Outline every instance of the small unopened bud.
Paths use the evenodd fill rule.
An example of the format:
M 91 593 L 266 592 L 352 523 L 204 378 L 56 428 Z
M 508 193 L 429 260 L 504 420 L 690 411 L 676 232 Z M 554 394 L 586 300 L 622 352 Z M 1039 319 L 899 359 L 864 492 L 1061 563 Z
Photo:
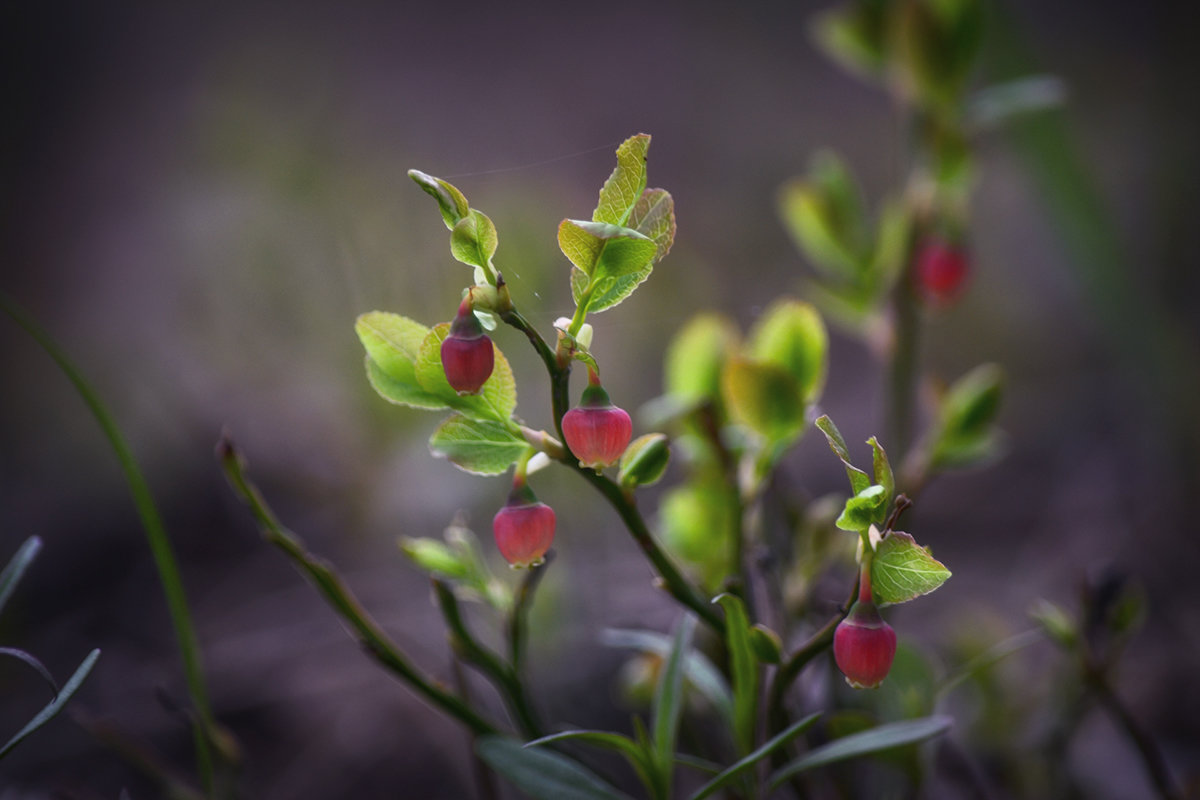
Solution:
M 448 382 L 459 394 L 476 394 L 490 376 L 494 367 L 494 348 L 491 339 L 483 334 L 482 326 L 472 310 L 470 295 L 461 302 L 457 315 L 451 325 L 449 335 L 441 344 L 440 353 L 442 365 Z
M 922 243 L 918 250 L 914 267 L 914 276 L 918 290 L 927 301 L 937 305 L 944 305 L 952 302 L 962 293 L 968 273 L 968 261 L 965 251 L 959 246 L 940 239 L 932 239 Z
M 661 478 L 667 468 L 670 457 L 670 449 L 667 437 L 659 432 L 641 436 L 629 444 L 620 458 L 619 483 L 628 488 L 653 484 Z

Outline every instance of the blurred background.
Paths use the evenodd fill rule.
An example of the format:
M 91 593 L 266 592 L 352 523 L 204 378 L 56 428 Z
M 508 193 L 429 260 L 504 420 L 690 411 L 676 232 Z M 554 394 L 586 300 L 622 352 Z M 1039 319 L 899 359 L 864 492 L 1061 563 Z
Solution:
M 428 456 L 425 441 L 439 417 L 386 404 L 368 386 L 352 321 L 364 310 L 393 310 L 430 324 L 450 318 L 471 272 L 448 256 L 446 232 L 431 201 L 404 174 L 413 167 L 450 180 L 499 227 L 498 261 L 520 306 L 545 335 L 570 306 L 567 263 L 555 245 L 559 220 L 589 215 L 618 143 L 638 131 L 653 134 L 648 180 L 674 194 L 679 227 L 674 250 L 629 302 L 592 319 L 609 393 L 631 411 L 660 394 L 662 354 L 672 332 L 699 309 L 718 309 L 745 326 L 776 296 L 799 293 L 810 270 L 777 221 L 776 190 L 830 146 L 851 164 L 873 206 L 905 178 L 904 131 L 886 95 L 840 70 L 812 46 L 806 25 L 826 4 L 492 5 L 357 3 L 95 4 L 13 3 L 0 10 L 6 122 L 0 132 L 0 286 L 54 335 L 111 407 L 148 475 L 183 564 L 216 714 L 241 742 L 245 797 L 473 797 L 466 736 L 370 662 L 283 555 L 263 544 L 211 455 L 221 430 L 229 429 L 282 519 L 339 568 L 367 606 L 424 669 L 449 680 L 450 657 L 426 579 L 398 553 L 397 536 L 437 536 L 460 509 L 487 543 L 488 521 L 507 493 L 506 478 L 476 479 Z M 961 303 L 929 318 L 922 349 L 927 369 L 949 381 L 983 360 L 1002 364 L 1010 376 L 1001 421 L 1010 445 L 1002 462 L 932 484 L 906 524 L 956 575 L 941 591 L 892 618 L 901 636 L 927 645 L 935 664 L 948 664 L 965 637 L 997 641 L 1031 627 L 1026 611 L 1042 596 L 1073 609 L 1086 576 L 1126 572 L 1146 591 L 1148 618 L 1119 673 L 1118 690 L 1160 745 L 1179 781 L 1200 771 L 1200 701 L 1190 689 L 1200 660 L 1199 547 L 1193 533 L 1200 417 L 1195 397 L 1198 330 L 1196 111 L 1189 75 L 1197 12 L 1180 4 L 1010 2 L 996 9 L 979 80 L 1047 72 L 1066 81 L 1070 164 L 1035 154 L 1024 137 L 996 133 L 981 140 L 972 214 L 973 282 Z M 70 710 L 0 763 L 0 797 L 145 798 L 157 791 L 126 751 L 145 748 L 183 775 L 192 764 L 182 671 L 149 551 L 114 456 L 74 390 L 32 340 L 6 317 L 0 320 L 0 563 L 32 534 L 46 546 L 0 621 L 0 644 L 36 653 L 61 681 L 93 646 L 104 653 Z M 530 667 L 547 720 L 587 727 L 627 727 L 615 677 L 626 656 L 597 643 L 601 627 L 669 628 L 676 615 L 614 515 L 567 474 L 539 475 L 538 494 L 559 511 L 558 555 L 536 606 Z M 965 704 L 953 735 L 986 765 L 995 750 L 1037 760 L 1039 705 L 1062 658 L 1044 642 L 1008 660 L 998 676 L 1026 715 L 997 741 L 976 706 Z M 1143 798 L 1149 791 L 1139 760 L 1106 716 L 1086 717 L 1064 763 L 1090 797 Z M 853 443 L 882 429 L 880 367 L 859 341 L 836 334 L 824 406 Z M 46 703 L 44 686 L 20 663 L 0 661 L 0 739 Z M 521 415 L 537 428 L 550 424 L 541 366 L 515 331 L 497 335 L 518 376 Z M 843 490 L 844 474 L 819 436 L 808 435 L 787 466 L 812 495 Z M 653 518 L 657 487 L 641 503 Z

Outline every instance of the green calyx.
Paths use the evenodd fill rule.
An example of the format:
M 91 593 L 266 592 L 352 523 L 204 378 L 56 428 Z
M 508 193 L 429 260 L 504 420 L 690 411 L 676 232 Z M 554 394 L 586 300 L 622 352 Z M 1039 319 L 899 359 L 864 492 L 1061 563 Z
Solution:
M 538 504 L 538 499 L 528 484 L 521 480 L 519 484 L 515 483 L 509 495 L 507 503 L 507 507 L 516 507 Z
M 607 392 L 598 384 L 590 383 L 583 391 L 579 405 L 582 408 L 609 408 L 614 407 Z
M 473 312 L 471 297 L 469 293 L 461 303 L 454 319 L 451 324 L 449 333 L 451 337 L 473 339 L 483 335 L 483 326 Z

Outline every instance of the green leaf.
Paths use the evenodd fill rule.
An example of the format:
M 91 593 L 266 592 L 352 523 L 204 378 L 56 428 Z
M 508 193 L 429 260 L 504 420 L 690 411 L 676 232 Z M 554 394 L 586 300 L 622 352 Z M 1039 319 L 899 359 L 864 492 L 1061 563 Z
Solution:
M 441 540 L 422 537 L 400 537 L 400 550 L 421 569 L 450 579 L 464 579 L 470 574 L 470 568 L 460 555 Z
M 871 525 L 881 523 L 886 516 L 888 499 L 888 494 L 885 487 L 874 483 L 847 500 L 843 511 L 834 524 L 841 530 L 858 532 L 867 530 Z
M 570 730 L 539 738 L 525 744 L 526 748 L 559 741 L 579 741 L 621 753 L 630 763 L 648 787 L 653 786 L 655 765 L 653 759 L 653 754 L 628 737 L 614 732 L 587 730 Z
M 733 707 L 731 692 L 721 673 L 705 655 L 692 649 L 686 656 L 684 666 L 685 676 L 690 686 L 700 692 L 728 724 L 732 725 Z M 656 655 L 665 660 L 671 653 L 672 638 L 655 631 L 620 629 L 605 629 L 601 637 L 602 642 L 608 646 L 632 649 Z
M 26 570 L 36 557 L 42 546 L 41 538 L 31 535 L 21 546 L 13 557 L 0 574 L 0 610 L 2 610 Z
M 828 415 L 823 415 L 816 420 L 815 424 L 824 434 L 832 451 L 841 460 L 845 467 L 849 478 L 852 490 L 856 495 L 870 486 L 870 480 L 865 472 L 855 466 L 850 459 L 846 443 L 841 433 Z
M 725 402 L 736 420 L 744 424 L 769 442 L 784 443 L 802 433 L 806 417 L 806 409 L 800 387 L 794 376 L 779 366 L 738 355 L 731 358 L 726 362 L 722 377 Z
M 468 214 L 456 223 L 452 229 L 450 247 L 453 258 L 465 264 L 480 268 L 490 275 L 494 270 L 490 262 L 498 247 L 498 234 L 492 221 L 481 211 L 471 209 Z
M 985 10 L 980 0 L 918 0 L 902 4 L 897 17 L 896 52 L 901 79 L 918 104 L 951 115 L 961 106 L 967 81 L 982 42 L 985 19 Z
M 425 410 L 439 410 L 449 407 L 445 401 L 426 392 L 415 382 L 415 376 L 411 383 L 397 379 L 386 373 L 368 356 L 365 360 L 368 381 L 372 388 L 383 398 L 392 403 Z
M 479 757 L 493 769 L 534 800 L 630 800 L 628 796 L 603 781 L 576 761 L 542 748 L 525 748 L 516 740 L 502 736 L 483 736 L 476 741 L 475 750 Z
M 782 222 L 797 245 L 818 269 L 835 278 L 854 284 L 860 283 L 869 258 L 870 240 L 864 204 L 855 182 L 841 160 L 829 151 L 818 154 L 807 177 L 790 181 L 781 188 L 778 203 Z
M 685 402 L 717 401 L 720 397 L 721 376 L 725 361 L 737 345 L 739 334 L 735 325 L 726 317 L 713 313 L 702 313 L 693 317 L 676 333 L 667 350 L 665 369 L 665 388 L 667 393 Z
M 501 474 L 522 456 L 529 446 L 523 437 L 513 432 L 506 424 L 490 420 L 472 419 L 457 413 L 447 418 L 432 434 L 429 444 L 432 453 L 436 456 L 445 458 L 465 471 L 475 474 L 486 475 Z
M 742 601 L 734 595 L 725 593 L 714 599 L 724 609 L 726 621 L 726 644 L 731 663 L 734 712 L 734 739 L 739 756 L 749 753 L 753 744 L 757 716 L 758 664 L 750 640 L 750 624 Z
M 375 311 L 360 315 L 354 327 L 367 353 L 366 368 L 369 382 L 379 395 L 390 402 L 422 409 L 439 409 L 447 407 L 446 402 L 422 388 L 416 379 L 415 364 L 423 340 L 430 333 L 427 327 L 400 315 L 386 312 Z
M 753 358 L 782 368 L 795 378 L 803 403 L 815 402 L 824 385 L 827 369 L 828 336 L 822 319 L 814 307 L 809 304 L 793 300 L 782 300 L 773 304 L 759 320 L 749 337 L 747 351 Z
M 885 493 L 885 506 L 890 503 L 895 491 L 895 483 L 894 474 L 889 462 L 886 452 L 874 435 L 866 441 L 873 448 L 873 470 L 875 483 L 883 486 Z
M 665 189 L 646 189 L 635 205 L 628 220 L 628 227 L 636 230 L 654 241 L 657 249 L 654 262 L 661 261 L 669 252 L 673 244 L 676 232 L 676 223 L 673 199 Z
M 1068 652 L 1074 649 L 1080 638 L 1080 634 L 1076 623 L 1061 607 L 1045 599 L 1039 599 L 1029 613 L 1055 643 Z
M 618 304 L 636 289 L 650 274 L 658 251 L 656 241 L 633 229 L 603 223 L 566 219 L 560 225 L 558 235 L 559 247 L 577 269 L 572 270 L 571 283 L 574 301 L 592 312 L 598 312 Z
M 651 485 L 660 480 L 667 468 L 670 457 L 669 441 L 666 435 L 659 433 L 651 433 L 639 437 L 630 443 L 622 455 L 619 464 L 618 481 L 624 488 Z
M 684 666 L 696 623 L 696 618 L 687 613 L 676 627 L 670 653 L 660 674 L 655 696 L 653 712 L 652 738 L 659 778 L 664 782 L 662 796 L 668 796 L 671 773 L 680 718 L 683 710 Z
M 971 126 L 984 129 L 994 127 L 1016 116 L 1055 108 L 1062 105 L 1067 94 L 1064 82 L 1055 76 L 1036 75 L 1013 80 L 988 87 L 976 93 L 968 105 L 967 120 Z
M 422 389 L 443 404 L 472 419 L 505 422 L 511 417 L 517 402 L 516 387 L 511 368 L 498 347 L 494 350 L 494 366 L 492 374 L 475 395 L 459 395 L 448 383 L 441 362 L 441 344 L 449 335 L 450 323 L 440 323 L 428 332 L 421 344 L 415 364 L 415 378 Z
M 763 663 L 778 664 L 782 661 L 783 646 L 782 641 L 778 634 L 763 624 L 759 623 L 750 627 L 750 643 L 757 659 Z
M 355 330 L 369 357 L 386 373 L 401 378 L 411 376 L 414 362 L 429 328 L 411 319 L 390 312 L 372 311 L 360 315 L 355 322 Z
M 445 181 L 417 170 L 408 170 L 408 175 L 427 193 L 431 195 L 437 202 L 442 216 L 447 229 L 452 230 L 459 221 L 469 213 L 469 207 L 467 201 L 463 195 L 457 188 Z
M 1002 370 L 994 364 L 984 364 L 970 371 L 951 386 L 941 404 L 930 450 L 930 463 L 933 468 L 940 469 L 972 463 L 991 454 L 996 449 L 997 435 L 992 426 L 999 410 L 1003 392 L 1004 375 Z
M 823 13 L 816 17 L 813 28 L 815 42 L 834 60 L 853 72 L 869 77 L 877 77 L 882 74 L 886 65 L 889 31 L 888 24 L 890 5 L 886 0 L 859 0 Z
M 950 717 L 939 716 L 882 725 L 872 729 L 841 738 L 813 750 L 774 773 L 769 780 L 772 790 L 799 773 L 835 762 L 872 754 L 902 746 L 921 742 L 946 732 L 954 721 Z
M 704 472 L 694 476 L 686 483 L 672 490 L 664 497 L 660 506 L 660 515 L 664 538 L 673 553 L 698 571 L 701 584 L 708 590 L 715 590 L 729 573 L 729 541 L 736 533 L 740 521 L 737 512 L 736 489 L 728 484 L 719 472 Z
M 618 164 L 601 189 L 598 204 L 593 214 L 593 221 L 620 226 L 625 226 L 634 207 L 641 197 L 646 185 L 646 159 L 651 137 L 645 134 L 638 134 L 628 139 L 619 146 L 616 152 Z
M 61 711 L 78 690 L 91 671 L 100 654 L 100 649 L 94 649 L 83 661 L 52 702 L 46 706 L 0 749 L 0 760 L 20 742 L 48 722 Z
M 936 590 L 952 575 L 946 567 L 931 556 L 927 548 L 919 546 L 909 534 L 901 532 L 892 532 L 878 544 L 871 566 L 871 578 L 873 599 L 877 605 L 884 606 L 906 602 Z
M 53 695 L 57 697 L 58 691 L 58 685 L 49 671 L 38 659 L 28 652 L 16 648 L 0 647 L 0 656 L 6 656 L 23 662 L 37 672 L 48 685 Z
M 785 745 L 812 726 L 821 715 L 819 711 L 801 719 L 777 735 L 753 752 L 742 758 L 719 774 L 691 796 L 690 800 L 701 800 L 727 785 L 734 779 L 759 761 Z
M 907 258 L 912 230 L 912 213 L 908 204 L 901 198 L 892 198 L 883 205 L 876 228 L 875 244 L 870 267 L 870 284 L 867 288 L 872 299 L 881 297 L 890 291 L 902 273 Z

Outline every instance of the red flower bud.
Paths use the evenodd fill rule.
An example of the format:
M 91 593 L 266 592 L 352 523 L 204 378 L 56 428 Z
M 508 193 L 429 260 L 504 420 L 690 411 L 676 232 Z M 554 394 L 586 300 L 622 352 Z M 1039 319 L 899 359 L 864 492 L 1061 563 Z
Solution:
M 965 252 L 959 247 L 943 240 L 933 239 L 922 243 L 916 258 L 915 267 L 915 277 L 918 289 L 927 300 L 935 304 L 945 305 L 956 299 L 963 289 L 968 272 L 968 262 Z
M 584 391 L 580 405 L 566 413 L 562 420 L 562 431 L 567 444 L 572 453 L 584 467 L 600 470 L 617 462 L 632 439 L 632 424 L 629 414 L 611 403 L 607 394 L 598 384 L 591 384 Z
M 850 685 L 855 688 L 876 688 L 890 671 L 897 645 L 896 635 L 893 629 L 885 622 L 872 602 L 859 600 L 851 609 L 848 615 L 835 630 L 833 648 L 836 663 Z
M 449 336 L 442 342 L 440 350 L 441 361 L 448 383 L 460 394 L 476 394 L 490 376 L 494 366 L 494 349 L 490 338 L 483 334 L 482 326 L 472 311 L 469 297 L 464 299 L 450 328 Z
M 555 512 L 546 504 L 539 502 L 527 486 L 514 487 L 506 505 L 493 518 L 493 530 L 496 544 L 503 557 L 514 567 L 531 567 L 541 563 L 553 540 L 556 520 Z

